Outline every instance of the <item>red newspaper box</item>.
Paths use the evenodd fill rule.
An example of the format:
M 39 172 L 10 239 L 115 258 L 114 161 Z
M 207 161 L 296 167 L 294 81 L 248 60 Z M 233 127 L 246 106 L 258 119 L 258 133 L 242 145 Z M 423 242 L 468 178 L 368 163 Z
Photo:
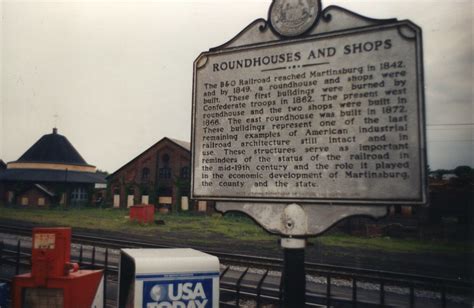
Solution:
M 131 207 L 130 208 L 130 221 L 137 221 L 137 222 L 146 224 L 147 223 L 153 223 L 154 219 L 154 205 L 141 204 L 139 205 L 135 205 Z
M 33 228 L 32 244 L 31 273 L 24 274 L 14 277 L 12 290 L 13 308 L 40 307 L 62 307 L 66 308 L 71 307 L 83 308 L 96 307 L 103 307 L 103 270 L 79 270 L 78 264 L 70 262 L 71 228 Z

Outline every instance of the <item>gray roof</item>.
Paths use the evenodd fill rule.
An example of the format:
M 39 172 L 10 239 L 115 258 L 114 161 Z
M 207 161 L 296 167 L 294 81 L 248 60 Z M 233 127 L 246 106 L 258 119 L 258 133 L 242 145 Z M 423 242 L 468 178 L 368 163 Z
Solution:
M 51 197 L 55 196 L 55 194 L 47 189 L 47 188 L 42 185 L 38 184 L 35 184 L 34 186 L 42 191 Z
M 160 143 L 168 140 L 168 141 L 173 143 L 187 151 L 190 152 L 190 144 L 191 143 L 171 138 L 165 137 L 164 137 L 134 158 L 121 167 L 111 174 L 107 176 L 108 179 L 112 178 L 114 175 L 124 168 L 132 163 L 144 154 L 153 148 Z
M 179 145 L 185 149 L 189 151 L 190 151 L 191 147 L 190 146 L 190 142 L 183 141 L 172 138 L 167 138 L 170 140 Z
M 20 181 L 40 183 L 56 183 L 60 182 L 65 183 L 106 183 L 104 175 L 99 173 L 86 172 L 82 172 L 63 170 L 28 169 L 5 169 L 0 175 L 0 181 Z
M 66 137 L 57 133 L 56 127 L 51 134 L 47 134 L 43 136 L 26 151 L 16 162 L 29 162 L 52 163 L 72 164 L 75 165 L 89 166 L 79 153 L 69 141 Z

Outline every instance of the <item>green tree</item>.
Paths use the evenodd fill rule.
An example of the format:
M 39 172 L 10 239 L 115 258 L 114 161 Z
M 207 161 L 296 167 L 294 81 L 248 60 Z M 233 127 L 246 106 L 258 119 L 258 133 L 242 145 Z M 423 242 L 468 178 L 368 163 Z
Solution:
M 468 166 L 462 165 L 464 166 L 459 166 L 454 169 L 453 172 L 456 176 L 463 179 L 468 178 L 472 175 L 472 168 Z

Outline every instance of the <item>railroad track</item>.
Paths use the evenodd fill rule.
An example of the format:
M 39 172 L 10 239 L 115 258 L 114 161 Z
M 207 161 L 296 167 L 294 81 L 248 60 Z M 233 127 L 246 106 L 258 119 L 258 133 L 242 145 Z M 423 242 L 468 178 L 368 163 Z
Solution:
M 451 294 L 469 296 L 473 286 L 472 282 L 444 279 L 434 277 L 408 274 L 385 271 L 380 271 L 307 262 L 305 266 L 307 275 L 325 278 L 326 290 L 320 291 L 320 295 L 314 295 L 313 302 L 324 303 L 321 299 L 321 292 L 333 298 L 335 303 L 338 299 L 334 297 L 335 290 L 330 287 L 336 279 L 344 279 L 352 284 L 352 290 L 360 288 L 356 284 L 363 282 L 368 282 L 379 285 L 380 296 L 381 300 L 385 295 L 385 288 L 392 286 L 407 288 L 411 298 L 410 302 L 414 301 L 415 289 L 429 290 L 439 292 L 442 302 L 446 302 L 447 295 Z M 225 267 L 221 273 L 221 277 L 226 275 L 231 277 L 221 281 L 221 290 L 235 290 L 231 293 L 234 298 L 237 289 L 237 299 L 241 295 L 255 294 L 255 284 L 259 290 L 269 271 L 281 272 L 283 259 L 237 254 L 233 254 L 210 250 L 202 247 L 191 247 L 216 256 Z M 74 232 L 72 237 L 75 244 L 80 244 L 80 255 L 82 260 L 82 246 L 93 246 L 95 255 L 95 246 L 109 249 L 132 248 L 171 248 L 177 246 L 160 244 L 148 241 L 129 239 L 125 240 L 120 238 L 99 236 Z M 16 226 L 0 224 L 0 232 L 31 237 L 32 226 Z M 253 285 L 246 284 L 243 278 L 251 275 L 252 269 L 261 269 L 261 273 Z M 279 287 L 278 281 L 274 281 L 270 293 L 267 286 L 267 296 L 278 301 Z M 116 275 L 117 267 L 110 264 L 107 270 L 112 276 Z M 241 267 L 240 273 L 229 269 L 233 266 Z M 339 299 L 341 303 L 350 302 L 351 298 L 343 300 Z M 97 264 L 92 264 L 99 267 L 101 261 L 97 257 Z M 307 296 L 313 296 L 311 292 L 307 292 Z M 353 290 L 352 299 L 355 299 Z M 14 254 L 13 250 L 9 253 Z
M 153 242 L 133 239 L 128 239 L 126 240 L 114 237 L 97 236 L 75 232 L 72 233 L 72 242 L 79 244 L 95 246 L 113 249 L 130 248 L 181 248 L 177 245 L 167 244 L 158 244 Z M 262 267 L 270 269 L 280 269 L 283 263 L 283 260 L 276 258 L 243 255 L 241 254 L 233 254 L 215 251 L 197 246 L 186 246 L 186 248 L 192 248 L 217 256 L 221 261 L 235 265 L 245 265 L 250 264 L 256 267 Z M 0 232 L 31 237 L 32 231 L 32 227 L 6 225 L 0 224 Z
M 439 285 L 448 283 L 451 287 L 473 287 L 472 281 L 463 281 L 451 279 L 440 278 L 431 276 L 411 274 L 387 271 L 374 270 L 332 265 L 310 262 L 305 262 L 305 269 L 308 274 L 326 275 L 329 274 L 344 277 L 356 275 L 361 279 L 374 280 L 383 280 L 387 282 L 394 280 L 412 285 L 416 285 L 430 283 L 434 285 Z M 159 244 L 149 241 L 130 239 L 125 240 L 113 237 L 96 236 L 77 232 L 73 232 L 72 237 L 74 243 L 114 249 L 129 248 L 178 248 L 181 246 L 168 244 L 167 245 Z M 283 260 L 279 258 L 275 258 L 240 254 L 234 254 L 211 250 L 203 247 L 195 246 L 185 246 L 192 248 L 217 256 L 220 260 L 224 264 L 272 270 L 281 270 L 283 264 Z M 6 225 L 0 223 L 0 232 L 8 233 L 26 236 L 31 236 L 32 228 L 30 227 Z

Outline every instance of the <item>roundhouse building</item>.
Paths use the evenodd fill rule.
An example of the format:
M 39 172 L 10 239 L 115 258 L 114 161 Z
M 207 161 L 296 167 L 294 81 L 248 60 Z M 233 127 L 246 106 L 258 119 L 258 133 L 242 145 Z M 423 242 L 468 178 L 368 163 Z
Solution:
M 117 208 L 125 208 L 137 204 L 152 204 L 161 210 L 165 211 L 182 209 L 183 210 L 193 207 L 189 202 L 190 177 L 190 163 L 191 155 L 189 142 L 182 141 L 165 137 L 150 147 L 114 172 L 108 176 L 109 201 Z M 207 211 L 211 209 L 206 201 L 201 201 L 196 204 L 196 210 L 201 211 Z
M 55 127 L 52 133 L 43 136 L 34 144 L 16 161 L 8 162 L 6 170 L 0 173 L 0 182 L 3 186 L 3 194 L 2 198 L 4 203 L 28 206 L 46 206 L 54 204 L 65 205 L 84 204 L 92 201 L 95 185 L 106 183 L 104 175 L 96 172 L 96 167 L 87 163 L 66 137 L 59 134 Z

